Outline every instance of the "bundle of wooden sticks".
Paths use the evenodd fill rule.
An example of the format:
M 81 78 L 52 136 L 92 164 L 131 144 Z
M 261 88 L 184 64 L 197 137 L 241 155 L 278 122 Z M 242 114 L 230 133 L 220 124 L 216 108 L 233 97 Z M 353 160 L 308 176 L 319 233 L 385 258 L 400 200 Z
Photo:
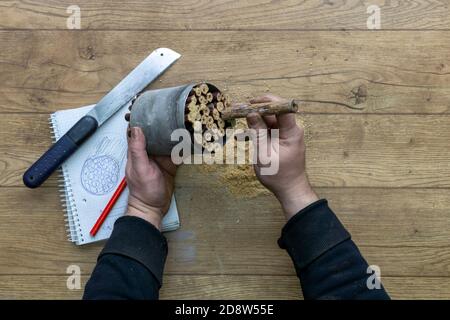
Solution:
M 193 87 L 186 101 L 185 116 L 187 128 L 192 128 L 194 135 L 194 141 L 209 151 L 214 151 L 221 146 L 218 141 L 225 136 L 225 130 L 227 126 L 225 122 L 222 118 L 223 111 L 231 106 L 231 102 L 229 96 L 221 92 L 214 87 L 210 87 L 206 82 Z

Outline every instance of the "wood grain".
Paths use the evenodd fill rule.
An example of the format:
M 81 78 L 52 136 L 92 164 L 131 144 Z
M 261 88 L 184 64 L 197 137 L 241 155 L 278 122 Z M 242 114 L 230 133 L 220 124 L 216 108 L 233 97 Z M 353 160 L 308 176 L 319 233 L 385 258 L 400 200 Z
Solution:
M 279 205 L 273 197 L 264 195 L 249 199 L 234 196 L 220 188 L 179 186 L 176 191 L 177 202 L 180 209 L 181 229 L 175 232 L 166 233 L 169 243 L 169 254 L 165 270 L 166 274 L 230 274 L 295 275 L 291 261 L 285 252 L 277 247 L 276 241 L 284 223 Z M 447 190 L 433 189 L 399 189 L 385 190 L 376 188 L 356 189 L 319 188 L 316 192 L 329 200 L 332 207 L 348 229 L 369 263 L 379 265 L 385 276 L 450 276 L 450 241 L 447 235 L 450 220 L 448 210 L 450 200 Z M 79 264 L 83 273 L 89 274 L 103 245 L 100 243 L 78 247 L 66 241 L 63 218 L 56 191 L 53 187 L 30 190 L 23 188 L 0 188 L 0 220 L 7 222 L 0 225 L 0 274 L 62 274 L 69 264 Z
M 0 52 L 0 84 L 0 112 L 51 112 L 62 109 L 95 103 L 112 88 L 156 47 L 167 46 L 181 53 L 183 57 L 154 84 L 152 88 L 169 87 L 206 79 L 230 93 L 234 101 L 245 101 L 252 97 L 270 92 L 290 98 L 310 100 L 300 106 L 300 110 L 309 113 L 322 113 L 435 114 L 450 113 L 450 33 L 442 31 L 414 32 L 292 32 L 200 31 L 196 32 L 166 31 L 103 31 L 99 32 L 37 31 L 0 31 L 0 42 L 3 48 Z M 347 109 L 343 105 L 360 108 L 360 111 Z
M 189 275 L 170 275 L 163 278 L 164 283 L 160 293 L 160 299 L 254 299 L 258 300 L 267 299 L 285 299 L 294 300 L 302 298 L 298 279 L 294 276 L 211 276 L 205 275 L 201 276 Z M 66 285 L 67 275 L 55 275 L 51 276 L 45 275 L 16 275 L 10 276 L 0 275 L 0 299 L 81 299 L 83 292 L 84 286 L 88 279 L 88 275 L 82 276 L 82 290 L 68 290 Z M 394 299 L 450 299 L 450 283 L 449 278 L 431 277 L 412 278 L 408 277 L 382 277 L 383 284 L 390 295 Z
M 405 187 L 450 188 L 450 150 L 445 147 L 450 139 L 450 117 L 441 115 L 410 115 L 401 117 L 393 115 L 337 115 L 316 114 L 303 116 L 306 125 L 307 147 L 307 167 L 313 185 L 317 187 L 376 187 L 391 188 Z M 22 186 L 22 174 L 51 144 L 47 120 L 49 115 L 23 114 L 10 114 L 0 118 L 0 149 L 2 153 L 0 171 L 0 186 Z M 195 171 L 188 171 L 189 178 L 180 176 L 179 181 L 180 186 L 200 186 L 210 183 L 205 177 L 205 173 L 195 174 Z M 56 185 L 54 179 L 46 183 L 46 186 Z M 197 170 L 191 166 L 188 170 Z
M 188 30 L 209 29 L 214 30 L 241 29 L 264 30 L 268 29 L 281 30 L 309 30 L 326 29 L 330 30 L 353 29 L 367 30 L 368 6 L 374 4 L 379 5 L 381 10 L 381 28 L 398 30 L 405 29 L 449 29 L 450 8 L 446 0 L 387 1 L 383 0 L 367 1 L 352 0 L 312 1 L 289 0 L 285 1 L 238 1 L 230 2 L 225 0 L 203 1 L 190 0 L 186 1 L 177 0 L 168 2 L 161 0 L 149 2 L 140 0 L 129 3 L 118 1 L 96 2 L 82 0 L 75 3 L 81 8 L 81 28 L 93 30 L 98 29 L 106 30 L 129 29 L 161 29 L 168 30 L 175 29 Z M 0 27 L 4 29 L 66 29 L 66 21 L 70 14 L 65 10 L 75 2 L 69 0 L 57 1 L 13 1 L 1 1 L 0 8 L 1 21 Z
M 75 4 L 68 0 L 0 1 L 0 235 L 0 298 L 81 298 L 82 290 L 69 291 L 66 287 L 66 267 L 74 263 L 81 267 L 83 287 L 93 268 L 102 243 L 78 247 L 66 241 L 63 217 L 57 194 L 55 176 L 37 191 L 22 187 L 21 174 L 50 144 L 47 115 L 54 111 L 95 103 L 156 47 L 170 47 L 184 56 L 150 88 L 161 88 L 202 80 L 211 81 L 239 102 L 269 92 L 286 97 L 307 100 L 300 107 L 306 132 L 308 174 L 319 195 L 326 198 L 350 232 L 368 263 L 380 266 L 384 285 L 394 299 L 450 299 L 450 241 L 449 237 L 450 137 L 450 4 L 445 0 L 375 1 L 346 0 L 308 1 L 293 0 L 207 1 L 102 1 L 80 0 L 82 30 L 66 30 L 67 6 Z M 176 191 L 182 226 L 179 231 L 167 233 L 169 252 L 161 295 L 162 299 L 298 299 L 300 288 L 290 258 L 275 244 L 284 223 L 278 202 L 267 193 L 248 198 L 231 193 L 220 174 L 224 167 L 206 170 L 197 166 L 182 166 L 177 174 Z M 367 31 L 367 7 L 372 3 L 381 7 L 381 31 Z

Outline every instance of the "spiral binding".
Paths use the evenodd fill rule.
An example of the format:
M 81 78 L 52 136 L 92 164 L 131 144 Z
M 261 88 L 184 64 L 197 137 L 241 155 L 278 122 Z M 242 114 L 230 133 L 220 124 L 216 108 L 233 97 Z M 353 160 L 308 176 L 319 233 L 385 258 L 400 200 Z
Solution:
M 68 172 L 63 164 L 58 171 L 58 187 L 60 194 L 60 198 L 61 204 L 64 212 L 65 228 L 66 226 L 67 237 L 69 241 L 74 242 L 78 244 L 84 242 L 84 238 L 80 227 L 80 223 L 71 185 L 71 181 Z M 54 143 L 60 138 L 61 134 L 57 125 L 55 113 L 52 113 L 49 119 L 50 126 L 53 142 Z

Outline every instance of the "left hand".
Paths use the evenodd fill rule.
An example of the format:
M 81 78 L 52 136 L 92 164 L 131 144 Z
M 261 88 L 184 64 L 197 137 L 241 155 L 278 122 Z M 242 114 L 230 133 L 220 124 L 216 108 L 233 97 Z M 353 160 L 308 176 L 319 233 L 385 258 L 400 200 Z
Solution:
M 162 220 L 169 208 L 174 188 L 174 181 L 177 167 L 172 162 L 170 156 L 160 156 L 148 157 L 146 150 L 146 141 L 142 130 L 138 127 L 131 127 L 128 139 L 128 157 L 126 167 L 126 178 L 129 189 L 129 194 L 127 215 L 140 217 L 153 225 L 160 230 Z

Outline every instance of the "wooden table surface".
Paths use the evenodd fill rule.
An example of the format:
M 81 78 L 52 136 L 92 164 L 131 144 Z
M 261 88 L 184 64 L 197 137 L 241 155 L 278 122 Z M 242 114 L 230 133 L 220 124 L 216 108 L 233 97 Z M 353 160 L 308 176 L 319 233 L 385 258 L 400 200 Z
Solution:
M 170 47 L 184 56 L 151 87 L 162 88 L 206 79 L 227 90 L 237 100 L 270 92 L 283 96 L 331 102 L 327 104 L 308 103 L 302 107 L 302 116 L 308 125 L 307 166 L 311 181 L 320 196 L 327 198 L 370 264 L 380 266 L 383 283 L 393 298 L 450 298 L 450 8 L 448 2 L 436 0 L 390 1 L 331 0 L 327 1 L 226 1 L 159 0 L 155 1 L 43 1 L 0 1 L 0 298 L 80 298 L 83 290 L 69 290 L 66 286 L 68 265 L 80 265 L 83 286 L 91 273 L 102 244 L 77 247 L 67 241 L 56 181 L 53 177 L 39 189 L 29 190 L 22 185 L 21 177 L 24 171 L 51 143 L 47 120 L 50 112 L 95 103 L 156 47 Z M 300 288 L 290 259 L 276 244 L 283 222 L 279 205 L 273 197 L 266 195 L 248 198 L 230 193 L 214 171 L 206 172 L 195 166 L 183 166 L 177 175 L 176 191 L 182 226 L 178 231 L 167 234 L 170 248 L 160 298 L 198 298 L 301 299 Z M 378 4 L 381 9 L 381 31 L 366 30 L 368 2 Z M 81 30 L 66 30 L 67 7 L 74 4 L 81 8 Z M 364 108 L 360 111 L 343 108 L 341 104 Z

